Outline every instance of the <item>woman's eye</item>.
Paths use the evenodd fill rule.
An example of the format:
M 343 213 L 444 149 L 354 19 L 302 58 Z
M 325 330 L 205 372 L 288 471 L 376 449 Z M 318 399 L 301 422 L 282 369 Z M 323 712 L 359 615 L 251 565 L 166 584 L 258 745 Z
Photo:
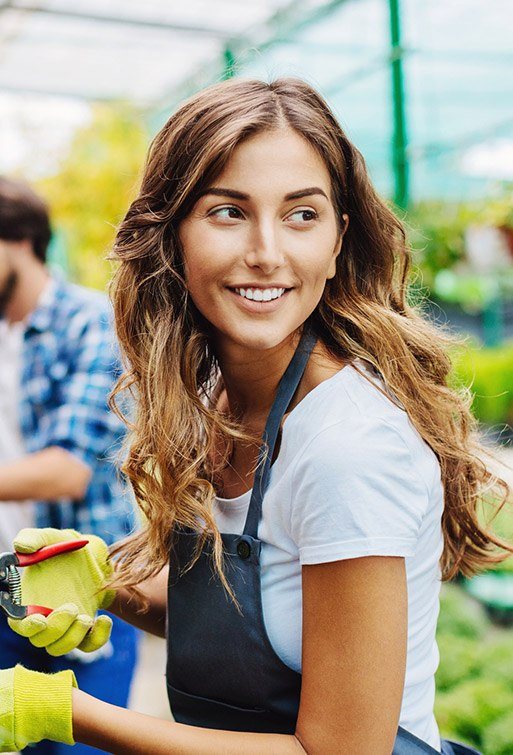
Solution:
M 218 208 L 209 213 L 209 215 L 220 219 L 228 219 L 230 220 L 235 219 L 239 219 L 243 216 L 238 208 L 231 206 Z
M 318 217 L 317 213 L 313 210 L 308 210 L 299 210 L 289 215 L 289 219 L 291 219 L 295 222 L 300 222 L 298 223 L 305 224 L 311 222 Z

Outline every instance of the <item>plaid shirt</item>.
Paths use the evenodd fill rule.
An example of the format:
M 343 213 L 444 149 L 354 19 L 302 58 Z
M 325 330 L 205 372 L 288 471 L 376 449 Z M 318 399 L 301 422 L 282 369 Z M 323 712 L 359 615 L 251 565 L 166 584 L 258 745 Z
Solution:
M 26 450 L 36 452 L 53 445 L 66 449 L 90 467 L 93 475 L 83 500 L 60 499 L 57 503 L 36 502 L 36 523 L 38 527 L 74 528 L 82 532 L 100 535 L 110 544 L 132 530 L 134 525 L 134 506 L 127 488 L 118 475 L 116 461 L 125 427 L 107 407 L 108 395 L 120 373 L 120 368 L 112 330 L 110 305 L 104 295 L 60 280 L 52 280 L 37 307 L 28 319 L 25 331 L 22 358 L 20 419 Z

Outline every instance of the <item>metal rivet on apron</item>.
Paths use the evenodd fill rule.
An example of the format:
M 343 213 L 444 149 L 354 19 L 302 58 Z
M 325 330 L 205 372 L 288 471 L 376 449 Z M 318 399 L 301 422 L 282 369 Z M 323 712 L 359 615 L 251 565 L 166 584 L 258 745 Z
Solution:
M 237 546 L 237 552 L 240 558 L 245 560 L 248 559 L 251 554 L 251 547 L 249 543 L 245 540 L 240 540 Z

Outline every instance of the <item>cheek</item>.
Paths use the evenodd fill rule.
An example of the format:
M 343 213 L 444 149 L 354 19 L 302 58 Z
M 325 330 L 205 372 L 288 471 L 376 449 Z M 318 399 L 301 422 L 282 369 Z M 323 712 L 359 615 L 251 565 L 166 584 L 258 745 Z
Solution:
M 203 286 L 214 283 L 218 277 L 222 277 L 233 262 L 236 255 L 240 249 L 240 245 L 235 238 L 235 234 L 218 234 L 216 230 L 201 223 L 191 223 L 190 227 L 185 227 L 180 235 L 185 267 L 186 281 L 189 288 L 197 288 L 199 284 Z
M 186 225 L 181 229 L 180 238 L 184 263 L 185 279 L 188 290 L 192 293 L 197 289 L 200 290 L 204 287 L 205 282 L 209 277 L 211 263 L 215 255 L 208 253 L 209 247 L 208 241 L 198 228 L 192 225 Z
M 323 254 L 317 254 L 309 259 L 303 266 L 303 274 L 306 280 L 308 280 L 313 287 L 323 289 L 327 279 L 335 276 L 336 264 L 336 259 L 331 252 Z
M 209 289 L 208 285 L 211 280 L 208 270 L 201 260 L 193 257 L 185 261 L 185 278 L 187 289 L 192 300 L 199 310 L 203 310 L 204 304 L 208 299 L 209 293 Z

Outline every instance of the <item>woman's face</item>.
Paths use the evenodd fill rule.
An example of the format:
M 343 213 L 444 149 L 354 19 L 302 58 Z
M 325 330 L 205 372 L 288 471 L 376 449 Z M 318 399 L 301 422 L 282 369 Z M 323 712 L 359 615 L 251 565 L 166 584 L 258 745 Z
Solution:
M 213 326 L 218 344 L 223 350 L 231 345 L 252 349 L 267 349 L 277 346 L 298 329 L 313 311 L 321 298 L 327 280 L 335 275 L 336 257 L 340 251 L 343 233 L 338 223 L 331 197 L 330 177 L 324 162 L 312 146 L 292 129 L 284 128 L 255 135 L 238 145 L 221 175 L 206 189 L 180 227 L 179 232 L 184 254 L 186 281 L 191 298 L 200 312 Z

